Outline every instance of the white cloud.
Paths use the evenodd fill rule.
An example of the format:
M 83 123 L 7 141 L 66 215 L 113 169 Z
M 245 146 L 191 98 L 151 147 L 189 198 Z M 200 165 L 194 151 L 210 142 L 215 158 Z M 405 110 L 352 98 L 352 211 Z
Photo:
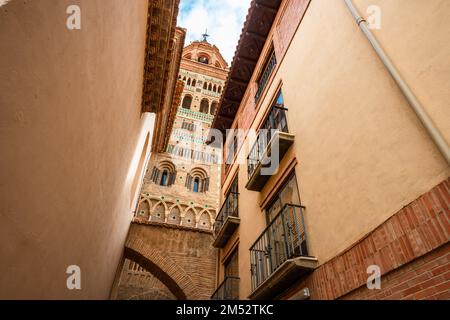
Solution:
M 187 29 L 186 45 L 192 41 L 201 39 L 204 32 L 207 28 L 210 36 L 209 42 L 217 46 L 228 63 L 231 63 L 240 36 L 244 21 L 250 5 L 251 0 L 181 0 L 180 14 L 178 20 L 178 25 Z
M 10 1 L 12 0 L 0 0 L 0 7 L 4 5 Z

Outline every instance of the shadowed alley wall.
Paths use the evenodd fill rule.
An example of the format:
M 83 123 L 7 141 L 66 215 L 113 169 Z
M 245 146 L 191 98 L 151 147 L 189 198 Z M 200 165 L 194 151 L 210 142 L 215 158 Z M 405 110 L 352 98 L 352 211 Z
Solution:
M 152 114 L 141 114 L 141 104 L 148 1 L 98 0 L 61 0 L 17 1 L 13 0 L 0 8 L 0 243 L 0 298 L 79 299 L 108 299 L 133 213 L 133 201 L 139 189 L 131 187 L 136 177 L 140 179 L 149 150 L 144 148 L 145 140 L 151 141 L 154 118 Z M 67 7 L 73 3 L 81 7 L 81 30 L 67 30 Z M 81 269 L 81 290 L 68 290 L 66 285 L 68 265 L 78 265 Z

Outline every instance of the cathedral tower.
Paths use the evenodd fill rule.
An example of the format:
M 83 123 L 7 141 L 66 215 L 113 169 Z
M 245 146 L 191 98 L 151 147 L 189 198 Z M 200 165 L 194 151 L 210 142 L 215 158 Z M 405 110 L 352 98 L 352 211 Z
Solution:
M 220 149 L 213 148 L 205 144 L 224 86 L 228 71 L 228 67 L 217 47 L 204 40 L 193 42 L 184 49 L 178 79 L 184 82 L 184 87 L 173 126 L 172 132 L 164 151 L 152 155 L 143 184 L 141 204 L 138 209 L 136 216 L 140 219 L 211 230 L 219 202 L 220 178 Z
M 177 299 L 182 298 L 209 299 L 215 289 L 217 253 L 212 244 L 213 240 L 212 231 L 219 204 L 221 169 L 221 150 L 213 148 L 205 143 L 220 101 L 228 73 L 228 66 L 217 47 L 209 43 L 204 36 L 203 41 L 194 41 L 183 50 L 177 88 L 182 91 L 178 98 L 178 106 L 171 123 L 172 129 L 165 139 L 159 139 L 148 164 L 141 192 L 141 196 L 129 236 L 128 242 L 135 243 L 151 243 L 152 257 L 143 257 L 146 253 L 138 252 L 130 253 L 134 249 L 126 248 L 127 258 L 123 266 L 117 299 Z M 178 267 L 173 275 L 165 274 L 165 264 Z M 177 283 L 187 277 L 193 281 L 189 284 Z M 189 288 L 202 288 L 197 291 Z M 170 116 L 163 114 L 161 118 Z M 168 261 L 153 261 L 159 259 Z

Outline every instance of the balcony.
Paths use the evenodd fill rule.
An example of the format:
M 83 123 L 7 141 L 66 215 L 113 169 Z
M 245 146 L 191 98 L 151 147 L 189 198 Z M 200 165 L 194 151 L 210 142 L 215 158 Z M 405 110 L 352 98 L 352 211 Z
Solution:
M 280 162 L 294 141 L 294 135 L 288 133 L 288 130 L 286 114 L 287 110 L 286 108 L 274 105 L 271 109 L 270 113 L 259 130 L 257 138 L 247 158 L 248 168 L 248 174 L 249 180 L 246 186 L 247 190 L 257 191 L 261 191 L 272 175 L 276 173 Z
M 315 269 L 317 265 L 317 259 L 313 257 L 308 256 L 307 239 L 303 215 L 304 207 L 296 205 L 287 204 L 267 227 L 250 249 L 252 293 L 248 298 L 257 300 L 264 299 L 272 299 L 301 277 Z
M 215 240 L 213 246 L 217 248 L 223 248 L 228 241 L 236 230 L 240 223 L 238 204 L 239 193 L 231 192 L 227 197 L 220 211 L 216 218 L 214 225 L 214 230 Z
M 239 277 L 227 276 L 211 297 L 212 300 L 239 300 Z

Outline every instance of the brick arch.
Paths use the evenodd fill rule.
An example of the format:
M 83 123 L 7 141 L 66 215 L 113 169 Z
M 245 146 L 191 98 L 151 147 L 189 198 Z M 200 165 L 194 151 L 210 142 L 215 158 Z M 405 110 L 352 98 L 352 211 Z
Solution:
M 155 212 L 153 211 L 161 204 L 164 208 L 165 214 L 167 214 L 168 208 L 167 204 L 164 200 L 160 200 L 157 202 L 155 202 L 151 208 L 151 212 Z
M 175 297 L 180 300 L 193 300 L 198 299 L 199 296 L 197 287 L 185 270 L 180 267 L 177 263 L 167 256 L 152 247 L 141 239 L 134 237 L 128 237 L 125 247 L 125 258 L 129 259 L 136 262 L 141 266 L 151 273 L 168 288 Z
M 214 209 L 210 210 L 207 210 L 209 214 L 211 221 L 211 226 L 215 221 L 215 219 L 217 215 L 217 211 Z
M 182 207 L 177 204 L 172 204 L 174 205 L 169 206 L 169 208 L 167 216 L 167 222 L 173 224 L 180 224 L 182 219 L 181 215 L 182 211 Z M 178 211 L 175 216 L 177 218 L 174 220 L 172 219 L 174 214 L 174 209 L 178 209 Z
M 197 226 L 202 228 L 203 226 L 200 225 L 201 219 L 203 215 L 206 215 L 207 219 L 209 225 L 208 226 L 207 225 L 208 229 L 212 227 L 213 223 L 213 219 L 211 214 L 209 210 L 203 209 L 205 210 L 200 211 L 197 216 L 196 218 L 196 222 Z
M 147 214 L 144 214 L 144 218 L 150 220 L 152 207 L 152 203 L 151 200 L 145 198 L 141 198 L 138 205 L 137 214 L 142 217 L 140 212 L 145 210 L 145 205 L 147 205 L 147 210 L 148 210 Z
M 127 299 L 130 300 L 154 300 L 155 294 L 159 296 L 161 298 L 157 300 L 174 300 L 173 297 L 160 290 L 153 290 L 133 296 Z
M 167 204 L 165 201 L 161 200 L 159 202 L 155 203 L 151 209 L 150 214 L 150 218 L 151 220 L 154 219 L 165 221 L 168 213 L 168 209 Z M 164 212 L 162 212 L 163 216 L 159 217 L 155 217 L 155 210 L 160 206 L 162 206 Z
M 147 198 L 153 202 L 151 203 L 156 203 L 162 201 L 160 198 L 154 197 L 149 197 Z
M 204 209 L 200 211 L 199 212 L 196 217 L 197 221 L 198 222 L 201 216 L 205 213 L 208 215 L 210 223 L 212 224 L 214 219 L 212 214 L 211 211 L 207 210 L 208 209 Z
M 166 206 L 164 207 L 168 208 L 166 210 L 167 214 L 169 213 L 174 206 L 176 206 L 176 203 L 174 203 L 170 201 L 164 201 Z
M 174 207 L 178 207 L 181 213 L 183 210 L 180 204 L 176 203 L 172 203 L 172 205 L 168 207 L 168 209 L 169 211 L 173 209 Z
M 187 206 L 183 212 L 184 216 L 191 208 L 193 212 L 195 216 L 196 218 L 198 214 L 198 211 L 194 206 L 190 205 L 188 206 Z

